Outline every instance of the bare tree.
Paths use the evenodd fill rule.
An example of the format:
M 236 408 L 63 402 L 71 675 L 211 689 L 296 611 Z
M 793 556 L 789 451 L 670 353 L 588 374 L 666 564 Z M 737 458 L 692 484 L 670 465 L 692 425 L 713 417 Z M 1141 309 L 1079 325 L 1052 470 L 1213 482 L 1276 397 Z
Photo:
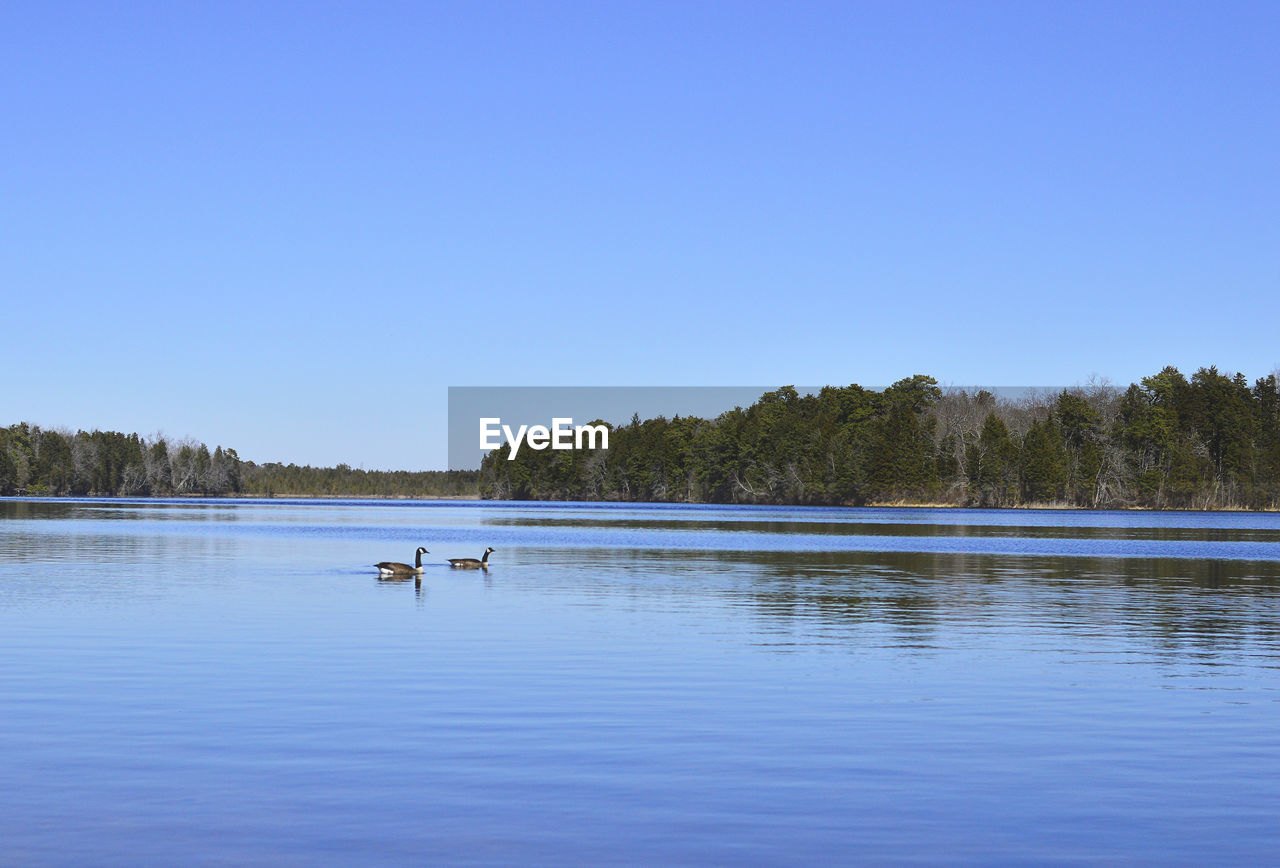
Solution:
M 73 491 L 84 493 L 92 492 L 94 488 L 95 474 L 99 458 L 99 452 L 98 445 L 84 431 L 68 438 L 71 452 L 73 472 Z M 103 491 L 98 493 L 111 493 Z

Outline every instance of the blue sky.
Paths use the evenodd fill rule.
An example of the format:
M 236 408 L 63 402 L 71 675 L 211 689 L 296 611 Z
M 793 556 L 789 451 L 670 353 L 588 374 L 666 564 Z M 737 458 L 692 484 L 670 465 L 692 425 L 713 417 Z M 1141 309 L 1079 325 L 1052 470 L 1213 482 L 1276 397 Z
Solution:
M 1 421 L 159 432 L 235 446 L 246 459 L 413 468 L 444 467 L 448 385 L 702 385 L 887 382 L 919 372 L 956 384 L 1075 384 L 1096 375 L 1124 384 L 1173 363 L 1187 372 L 1209 363 L 1256 379 L 1280 365 L 1276 329 L 1280 272 L 1280 51 L 1280 4 L 1142 3 L 8 3 L 0 7 L 0 185 Z

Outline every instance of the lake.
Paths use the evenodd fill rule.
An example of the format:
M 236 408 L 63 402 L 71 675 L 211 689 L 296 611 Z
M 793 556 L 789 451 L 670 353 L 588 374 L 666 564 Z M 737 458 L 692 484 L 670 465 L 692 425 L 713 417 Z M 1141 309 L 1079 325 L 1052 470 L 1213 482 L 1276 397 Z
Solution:
M 1280 514 L 788 508 L 452 502 L 8 499 L 0 501 L 0 863 L 22 865 L 818 864 L 868 862 L 1101 862 L 1212 864 L 1275 862 L 1280 839 Z M 431 550 L 421 580 L 381 580 L 372 563 L 411 560 L 418 544 Z M 443 559 L 478 555 L 495 547 L 489 571 L 450 570 Z

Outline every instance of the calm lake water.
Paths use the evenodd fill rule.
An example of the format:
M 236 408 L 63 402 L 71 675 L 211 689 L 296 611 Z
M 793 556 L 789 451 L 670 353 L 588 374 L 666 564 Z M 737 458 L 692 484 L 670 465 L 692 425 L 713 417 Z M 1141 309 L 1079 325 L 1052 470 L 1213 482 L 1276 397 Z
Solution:
M 905 510 L 410 502 L 0 500 L 0 862 L 8 864 L 801 864 L 900 861 L 1274 863 L 1280 855 L 1280 515 L 1244 514 Z M 380 581 L 371 563 L 411 559 L 418 544 L 431 550 L 422 581 Z M 475 555 L 497 548 L 488 572 L 449 570 L 444 558 Z

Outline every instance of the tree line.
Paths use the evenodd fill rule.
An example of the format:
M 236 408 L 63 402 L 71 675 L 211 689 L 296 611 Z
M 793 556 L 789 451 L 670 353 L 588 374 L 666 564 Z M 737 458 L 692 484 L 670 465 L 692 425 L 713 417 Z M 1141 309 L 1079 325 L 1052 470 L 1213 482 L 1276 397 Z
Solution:
M 171 441 L 161 436 L 151 438 L 111 431 L 68 431 L 42 428 L 23 422 L 0 429 L 0 495 L 103 496 L 180 496 L 184 495 L 437 497 L 476 495 L 477 471 L 390 471 L 354 469 L 344 463 L 331 468 L 242 461 L 234 449 L 217 446 L 211 452 L 204 443 L 189 439 Z
M 809 396 L 787 386 L 715 418 L 661 417 L 611 427 L 608 450 L 559 451 L 524 449 L 510 462 L 508 445 L 487 454 L 479 471 L 387 471 L 242 461 L 233 448 L 115 432 L 44 429 L 24 422 L 0 429 L 0 495 L 257 495 L 425 497 L 477 495 L 488 498 L 840 505 L 931 503 L 993 507 L 1047 505 L 1104 508 L 1274 509 L 1280 507 L 1280 390 L 1275 372 L 1250 384 L 1242 374 L 1227 376 L 1211 366 L 1188 377 L 1168 367 L 1123 389 L 1098 384 L 1007 400 L 982 390 L 942 390 L 930 376 L 915 375 L 878 392 L 855 385 L 825 388 Z
M 853 384 L 803 396 L 790 386 L 765 394 L 748 408 L 735 408 L 711 420 L 693 417 L 638 419 L 611 429 L 608 450 L 560 451 L 521 450 L 512 462 L 506 445 L 486 455 L 480 471 L 480 495 L 485 498 L 553 500 L 557 499 L 782 504 L 932 503 L 992 507 L 1043 505 L 1098 508 L 1273 509 L 1280 505 L 1280 394 L 1275 373 L 1249 384 L 1242 374 L 1227 376 L 1213 367 L 1199 369 L 1190 379 L 1171 366 L 1124 389 L 1098 384 L 1008 400 L 984 390 L 942 390 L 932 376 L 915 375 L 878 392 Z

